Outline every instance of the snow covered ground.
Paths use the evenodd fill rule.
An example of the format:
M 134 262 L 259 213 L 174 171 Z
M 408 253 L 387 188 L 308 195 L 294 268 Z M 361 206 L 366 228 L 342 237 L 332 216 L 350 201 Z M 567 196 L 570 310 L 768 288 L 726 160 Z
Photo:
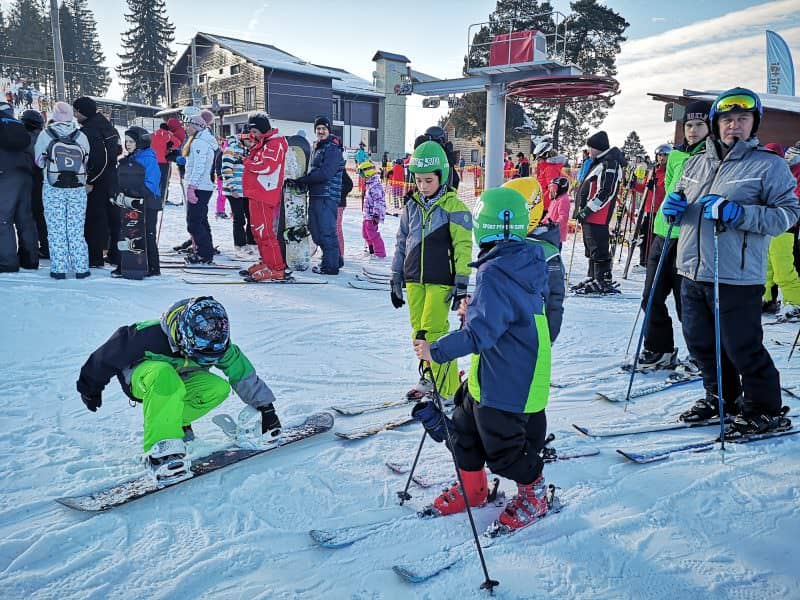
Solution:
M 383 466 L 387 459 L 411 462 L 422 432 L 415 424 L 353 443 L 325 434 L 99 515 L 79 513 L 55 504 L 54 498 L 92 489 L 138 473 L 142 415 L 112 382 L 96 415 L 86 410 L 74 388 L 84 358 L 122 324 L 158 317 L 175 299 L 213 293 L 230 311 L 233 337 L 277 394 L 280 418 L 288 425 L 335 404 L 397 399 L 417 380 L 406 310 L 393 310 L 387 292 L 354 290 L 345 283 L 361 270 L 360 214 L 355 201 L 345 213 L 346 268 L 326 286 L 188 286 L 177 269 L 143 282 L 113 280 L 97 269 L 88 281 L 51 281 L 46 271 L 0 275 L 2 329 L 0 401 L 0 598 L 162 598 L 284 599 L 295 598 L 483 598 L 482 575 L 475 553 L 424 584 L 405 584 L 390 568 L 471 538 L 465 515 L 430 521 L 409 519 L 341 550 L 320 549 L 310 540 L 308 530 L 374 522 L 407 514 L 431 501 L 438 490 L 411 487 L 413 498 L 405 508 L 396 507 L 396 493 L 406 481 Z M 560 487 L 565 510 L 485 551 L 490 575 L 500 581 L 497 598 L 800 598 L 800 578 L 797 565 L 800 530 L 800 436 L 702 453 L 689 453 L 643 467 L 627 462 L 613 450 L 649 448 L 680 440 L 706 440 L 717 433 L 708 429 L 593 440 L 578 437 L 570 424 L 650 423 L 671 419 L 701 394 L 699 383 L 635 400 L 627 409 L 594 399 L 594 392 L 624 391 L 626 376 L 606 377 L 622 360 L 637 306 L 635 298 L 585 299 L 567 298 L 564 326 L 554 349 L 554 380 L 573 384 L 553 391 L 547 415 L 556 447 L 598 447 L 601 455 L 547 465 L 545 477 Z M 783 385 L 797 385 L 799 356 L 789 368 L 785 359 L 797 326 L 765 327 L 765 343 L 781 369 Z M 224 437 L 207 416 L 196 424 L 195 455 L 225 445 Z M 167 207 L 161 244 L 165 248 L 185 239 L 182 207 Z M 428 444 L 423 451 L 420 472 L 431 475 L 451 473 L 444 447 Z M 355 417 L 337 416 L 335 431 L 407 414 L 409 406 Z M 216 243 L 231 250 L 230 221 L 212 221 Z M 475 512 L 481 531 L 501 509 L 491 506 Z M 643 274 L 637 271 L 623 286 L 627 294 L 639 293 Z M 236 415 L 243 404 L 233 395 L 217 410 Z M 575 281 L 586 268 L 579 243 L 572 277 Z M 397 220 L 389 216 L 382 230 L 390 248 Z M 650 374 L 637 382 L 660 381 L 664 376 Z M 500 488 L 512 494 L 513 484 L 503 480 Z M 785 398 L 795 412 L 800 402 Z

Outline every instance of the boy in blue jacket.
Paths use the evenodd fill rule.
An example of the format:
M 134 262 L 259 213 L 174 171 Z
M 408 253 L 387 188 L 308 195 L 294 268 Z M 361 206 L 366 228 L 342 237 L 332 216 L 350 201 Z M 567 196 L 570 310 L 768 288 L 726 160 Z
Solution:
M 546 435 L 545 409 L 548 398 L 550 375 L 550 338 L 545 310 L 548 276 L 547 262 L 541 246 L 525 242 L 529 218 L 525 199 L 515 189 L 497 188 L 483 192 L 473 214 L 473 235 L 480 249 L 477 261 L 470 266 L 477 268 L 475 292 L 466 307 L 464 327 L 430 344 L 423 340 L 414 340 L 415 353 L 422 360 L 444 363 L 471 353 L 472 361 L 468 379 L 456 395 L 456 407 L 450 422 L 430 400 L 418 403 L 412 411 L 435 441 L 446 439 L 445 425 L 453 437 L 453 453 L 464 483 L 467 500 L 472 507 L 486 503 L 488 490 L 485 463 L 495 473 L 514 480 L 518 486 L 518 493 L 501 513 L 497 527 L 508 531 L 528 526 L 547 512 L 546 488 L 542 474 L 543 464 L 540 454 Z M 460 485 L 454 484 L 434 501 L 433 508 L 444 516 L 467 509 Z
M 134 126 L 125 131 L 125 147 L 127 154 L 121 158 L 118 167 L 118 176 L 120 193 L 129 198 L 144 198 L 146 239 L 148 264 L 148 276 L 160 276 L 160 266 L 156 235 L 156 226 L 158 219 L 158 213 L 162 208 L 160 197 L 160 182 L 161 174 L 156 155 L 151 148 L 151 136 L 144 128 Z M 119 266 L 111 273 L 111 277 L 122 277 L 121 267 Z

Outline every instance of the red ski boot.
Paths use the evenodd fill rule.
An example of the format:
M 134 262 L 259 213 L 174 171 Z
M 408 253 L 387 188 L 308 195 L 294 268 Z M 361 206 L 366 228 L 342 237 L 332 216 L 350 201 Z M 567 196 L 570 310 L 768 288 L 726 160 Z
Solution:
M 499 526 L 509 532 L 525 527 L 535 522 L 546 514 L 548 510 L 547 487 L 541 474 L 538 479 L 529 484 L 518 484 L 518 492 L 506 506 L 498 519 Z
M 470 471 L 460 470 L 461 475 L 470 507 L 483 506 L 487 501 L 489 491 L 486 470 L 481 468 L 479 471 Z M 443 491 L 436 499 L 430 508 L 429 515 L 444 516 L 465 511 L 466 507 L 460 484 L 456 481 L 448 488 Z

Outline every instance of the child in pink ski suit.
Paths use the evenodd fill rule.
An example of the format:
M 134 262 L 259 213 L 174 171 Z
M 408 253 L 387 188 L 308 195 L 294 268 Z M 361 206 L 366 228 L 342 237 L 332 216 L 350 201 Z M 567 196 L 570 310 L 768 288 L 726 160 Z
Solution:
M 364 200 L 362 231 L 362 235 L 369 247 L 370 254 L 380 258 L 386 258 L 385 246 L 378 229 L 380 223 L 384 220 L 386 207 L 384 190 L 375 166 L 372 162 L 367 161 L 359 164 L 359 169 L 365 181 L 366 189 Z
M 570 210 L 569 183 L 566 177 L 561 176 L 553 179 L 548 186 L 551 200 L 546 219 L 559 225 L 561 244 L 566 241 L 568 234 Z

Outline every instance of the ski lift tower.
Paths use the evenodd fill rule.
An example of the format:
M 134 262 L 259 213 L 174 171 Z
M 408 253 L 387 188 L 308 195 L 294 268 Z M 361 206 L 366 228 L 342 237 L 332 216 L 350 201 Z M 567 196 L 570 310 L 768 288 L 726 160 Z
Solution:
M 589 100 L 606 100 L 618 93 L 618 83 L 612 78 L 586 74 L 577 66 L 567 64 L 565 59 L 567 32 L 566 17 L 562 12 L 555 11 L 534 16 L 548 20 L 555 26 L 552 32 L 514 30 L 513 21 L 495 21 L 473 24 L 468 28 L 466 76 L 462 78 L 419 82 L 414 82 L 409 74 L 395 90 L 398 95 L 415 94 L 447 98 L 451 95 L 485 91 L 487 95 L 485 157 L 486 188 L 499 187 L 503 181 L 503 167 L 502 162 L 505 138 L 506 98 L 525 103 L 561 104 Z M 488 31 L 488 42 L 473 43 L 476 32 Z

